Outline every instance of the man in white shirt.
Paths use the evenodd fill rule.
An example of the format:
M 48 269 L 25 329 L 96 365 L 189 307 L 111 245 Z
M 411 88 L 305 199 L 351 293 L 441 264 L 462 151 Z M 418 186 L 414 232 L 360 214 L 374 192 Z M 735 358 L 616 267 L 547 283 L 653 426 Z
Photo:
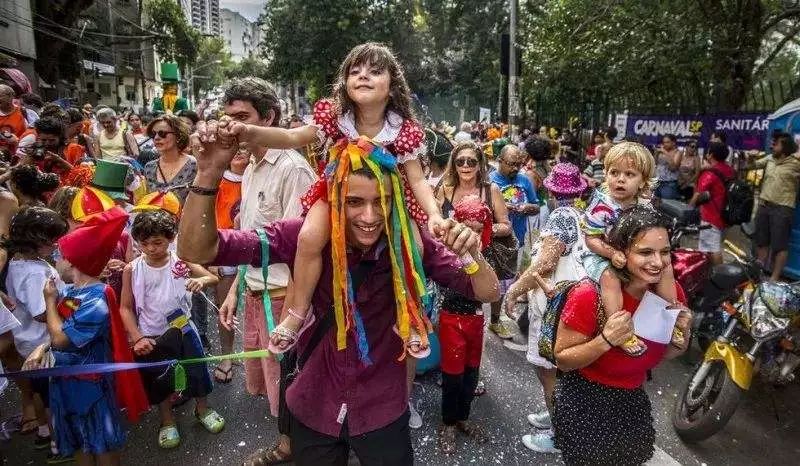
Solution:
M 302 213 L 300 198 L 316 180 L 316 176 L 303 156 L 294 150 L 248 148 L 251 154 L 251 161 L 244 173 L 241 187 L 242 196 L 239 216 L 241 229 L 254 229 L 276 220 L 299 217 Z M 263 278 L 262 269 L 249 266 L 246 275 L 243 346 L 245 351 L 266 349 L 269 341 L 263 303 L 263 294 L 267 292 L 272 306 L 272 316 L 276 324 L 281 321 L 281 313 L 290 277 L 289 269 L 285 264 L 269 265 L 266 287 Z M 233 81 L 222 98 L 225 114 L 237 121 L 262 126 L 278 126 L 281 116 L 280 103 L 272 87 L 261 79 L 250 77 Z M 280 365 L 275 358 L 244 360 L 248 393 L 268 396 L 271 415 L 278 417 Z M 231 305 L 235 310 L 238 300 L 238 277 L 221 308 L 221 312 Z M 291 455 L 287 436 L 283 432 L 274 453 L 283 456 Z M 254 455 L 263 455 L 265 451 L 261 450 Z

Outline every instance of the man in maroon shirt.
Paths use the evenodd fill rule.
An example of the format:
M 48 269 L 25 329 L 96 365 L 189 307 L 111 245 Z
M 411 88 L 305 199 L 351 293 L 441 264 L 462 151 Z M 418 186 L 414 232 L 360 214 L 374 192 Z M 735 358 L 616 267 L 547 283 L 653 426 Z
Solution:
M 711 226 L 699 232 L 698 250 L 710 253 L 712 264 L 719 264 L 723 263 L 722 250 L 722 238 L 724 230 L 727 226 L 723 220 L 722 213 L 727 201 L 727 193 L 725 183 L 736 176 L 734 169 L 726 162 L 729 152 L 728 148 L 723 142 L 711 142 L 705 155 L 703 170 L 698 177 L 694 194 L 689 203 L 692 207 L 699 205 L 701 224 Z
M 356 170 L 350 174 L 349 188 L 344 200 L 348 265 L 352 273 L 362 261 L 373 261 L 368 277 L 355 292 L 355 300 L 362 317 L 370 349 L 371 366 L 361 362 L 353 332 L 348 332 L 347 347 L 339 352 L 331 328 L 312 352 L 286 393 L 287 405 L 293 416 L 291 437 L 294 462 L 299 465 L 345 465 L 351 447 L 363 464 L 408 465 L 413 463 L 407 407 L 406 363 L 397 359 L 405 348 L 393 329 L 396 323 L 395 304 L 389 253 L 386 242 L 378 179 L 368 170 Z M 223 173 L 235 151 L 236 144 L 221 137 L 211 121 L 205 129 L 201 121 L 198 131 L 204 141 L 203 151 L 197 153 L 197 175 L 183 209 L 177 252 L 183 259 L 205 264 L 230 265 L 250 264 L 257 267 L 261 265 L 261 245 L 255 231 L 217 230 L 214 218 L 214 195 Z M 435 281 L 468 297 L 488 303 L 499 299 L 497 277 L 480 253 L 480 237 L 464 225 L 451 221 L 441 243 L 420 229 L 420 241 L 423 267 L 427 275 Z M 264 226 L 269 245 L 269 264 L 286 263 L 292 270 L 302 219 L 273 222 Z M 319 323 L 332 309 L 332 266 L 330 245 L 323 250 L 323 271 L 312 299 L 313 311 Z M 467 252 L 475 258 L 480 269 L 472 275 L 465 274 L 457 256 Z M 313 328 L 301 337 L 297 347 L 298 354 L 305 354 Z

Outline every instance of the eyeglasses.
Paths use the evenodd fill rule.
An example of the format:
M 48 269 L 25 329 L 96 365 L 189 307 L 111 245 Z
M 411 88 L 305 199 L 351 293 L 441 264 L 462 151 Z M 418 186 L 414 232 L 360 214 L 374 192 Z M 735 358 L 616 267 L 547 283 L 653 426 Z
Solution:
M 176 134 L 172 131 L 168 131 L 161 130 L 157 131 L 152 131 L 150 137 L 153 138 L 156 136 L 163 139 L 167 137 L 167 135 L 172 134 Z
M 468 166 L 469 168 L 473 168 L 477 166 L 479 162 L 477 159 L 473 158 L 459 158 L 455 160 L 455 164 L 457 167 L 461 167 Z
M 510 162 L 504 159 L 501 159 L 500 162 L 510 167 L 515 168 L 520 168 L 523 164 L 523 162 Z

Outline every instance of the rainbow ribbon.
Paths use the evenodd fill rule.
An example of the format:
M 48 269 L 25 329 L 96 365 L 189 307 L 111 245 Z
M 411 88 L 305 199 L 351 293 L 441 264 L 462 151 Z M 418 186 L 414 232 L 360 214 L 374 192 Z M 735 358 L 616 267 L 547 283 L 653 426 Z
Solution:
M 337 326 L 337 346 L 339 350 L 346 348 L 347 331 L 354 327 L 360 360 L 370 365 L 369 347 L 360 313 L 357 308 L 346 256 L 344 201 L 348 191 L 348 174 L 365 166 L 377 177 L 392 272 L 392 282 L 395 299 L 398 329 L 404 344 L 399 360 L 405 357 L 405 344 L 408 340 L 412 325 L 425 343 L 431 326 L 421 310 L 421 303 L 429 305 L 421 256 L 412 232 L 412 224 L 404 200 L 401 175 L 396 158 L 384 148 L 365 137 L 352 141 L 342 139 L 331 148 L 325 175 L 328 180 L 328 198 L 331 208 L 331 244 L 333 263 L 333 287 L 334 309 Z M 388 191 L 392 193 L 392 206 L 387 205 L 385 198 Z M 389 175 L 390 185 L 386 186 L 384 175 Z

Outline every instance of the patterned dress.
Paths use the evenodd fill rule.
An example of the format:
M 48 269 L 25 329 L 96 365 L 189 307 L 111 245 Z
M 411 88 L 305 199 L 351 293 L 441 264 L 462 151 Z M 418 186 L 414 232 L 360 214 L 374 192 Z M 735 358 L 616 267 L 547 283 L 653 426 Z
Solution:
M 408 161 L 416 159 L 427 152 L 424 129 L 414 120 L 404 119 L 393 111 L 387 111 L 384 125 L 381 131 L 372 139 L 376 143 L 382 145 L 385 149 L 396 157 L 404 180 L 404 194 L 410 215 L 419 224 L 424 225 L 427 221 L 427 216 L 417 202 L 407 181 L 402 165 Z M 328 100 L 320 100 L 314 106 L 313 113 L 307 123 L 317 127 L 318 145 L 327 149 L 343 139 L 350 140 L 356 140 L 360 136 L 355 126 L 355 116 L 349 112 L 343 115 L 336 115 L 332 102 Z M 300 200 L 305 214 L 317 200 L 322 199 L 327 202 L 327 178 L 321 177 Z

